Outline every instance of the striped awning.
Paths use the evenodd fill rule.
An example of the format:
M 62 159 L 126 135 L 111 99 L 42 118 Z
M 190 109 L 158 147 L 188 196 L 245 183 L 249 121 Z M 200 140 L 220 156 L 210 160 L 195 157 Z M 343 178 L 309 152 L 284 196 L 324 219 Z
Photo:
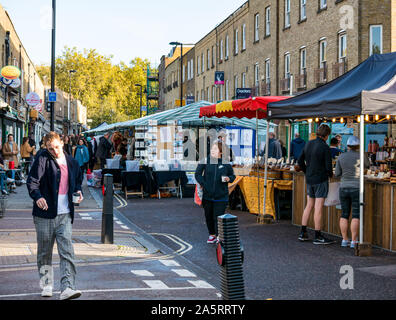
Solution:
M 286 96 L 265 96 L 263 97 L 255 97 L 246 99 L 242 99 L 229 101 L 224 101 L 217 104 L 212 105 L 201 108 L 200 113 L 200 117 L 229 117 L 244 118 L 253 119 L 251 118 L 265 119 L 267 116 L 267 107 L 268 103 L 284 100 L 290 98 Z

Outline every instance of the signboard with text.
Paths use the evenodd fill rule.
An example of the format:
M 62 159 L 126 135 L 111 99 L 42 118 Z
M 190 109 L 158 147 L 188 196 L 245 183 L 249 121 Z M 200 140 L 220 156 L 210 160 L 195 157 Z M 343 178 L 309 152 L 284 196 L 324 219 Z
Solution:
M 224 85 L 224 80 L 225 78 L 224 71 L 216 71 L 215 74 L 215 85 Z
M 237 88 L 236 91 L 236 99 L 246 99 L 251 97 L 252 95 L 252 89 L 250 88 Z

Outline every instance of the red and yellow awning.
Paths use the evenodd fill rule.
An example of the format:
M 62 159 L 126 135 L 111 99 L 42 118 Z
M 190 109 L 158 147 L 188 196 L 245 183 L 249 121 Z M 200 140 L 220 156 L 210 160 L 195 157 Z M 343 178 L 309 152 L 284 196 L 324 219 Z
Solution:
M 239 118 L 250 118 L 248 119 L 257 118 L 262 119 L 267 117 L 267 105 L 272 102 L 288 99 L 290 97 L 284 96 L 266 96 L 262 97 L 256 97 L 245 99 L 226 101 L 216 104 L 200 108 L 200 117 L 226 117 L 230 118 L 234 117 Z

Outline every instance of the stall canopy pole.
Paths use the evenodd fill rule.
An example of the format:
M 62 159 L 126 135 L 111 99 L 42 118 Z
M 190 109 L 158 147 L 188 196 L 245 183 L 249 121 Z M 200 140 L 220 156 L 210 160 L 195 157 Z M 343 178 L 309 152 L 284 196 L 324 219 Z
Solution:
M 365 125 L 364 121 L 365 121 L 363 114 L 360 117 L 360 237 L 359 235 L 360 244 L 362 244 L 364 239 L 363 235 L 364 229 L 364 223 L 363 219 L 364 215 L 364 161 L 365 139 L 364 141 L 365 135 Z
M 258 184 L 257 182 L 258 188 L 258 215 L 260 216 L 261 211 L 260 204 L 260 179 L 259 160 L 259 155 L 258 136 L 258 110 L 256 110 L 256 156 L 257 174 L 257 178 Z
M 264 223 L 264 218 L 266 211 L 266 202 L 267 188 L 268 168 L 268 160 L 269 146 L 268 148 L 269 140 L 269 129 L 271 121 L 267 121 L 266 134 L 265 153 L 265 167 L 264 186 L 263 214 L 261 217 L 259 214 L 259 223 Z
M 292 130 L 292 124 L 289 120 L 289 132 L 288 137 L 289 135 L 288 140 L 288 150 L 287 157 L 288 157 L 286 162 L 290 163 L 291 149 L 291 141 L 293 137 Z

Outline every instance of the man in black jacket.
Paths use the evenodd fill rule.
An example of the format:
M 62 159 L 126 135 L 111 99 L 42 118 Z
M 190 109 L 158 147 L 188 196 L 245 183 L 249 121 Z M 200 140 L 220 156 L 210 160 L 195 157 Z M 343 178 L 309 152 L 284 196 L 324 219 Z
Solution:
M 51 297 L 53 287 L 52 254 L 54 242 L 56 239 L 60 260 L 61 288 L 60 300 L 79 298 L 81 292 L 75 289 L 75 278 L 76 270 L 74 262 L 74 252 L 72 242 L 72 225 L 74 218 L 73 192 L 79 194 L 79 203 L 83 200 L 81 184 L 82 178 L 78 162 L 72 157 L 63 152 L 63 142 L 57 133 L 51 132 L 43 139 L 47 149 L 43 149 L 37 156 L 32 166 L 27 182 L 27 186 L 30 197 L 34 200 L 33 209 L 33 215 L 37 236 L 37 261 L 40 278 L 40 285 L 43 290 L 42 297 Z
M 112 144 L 108 141 L 110 134 L 111 133 L 106 133 L 104 136 L 99 139 L 99 145 L 96 153 L 96 157 L 100 159 L 101 165 L 101 169 L 103 169 L 106 163 L 106 159 L 109 159 L 111 155 L 110 152 L 112 148 Z
M 317 131 L 317 138 L 308 142 L 304 148 L 302 153 L 298 161 L 298 165 L 305 174 L 307 187 L 307 204 L 303 214 L 301 233 L 299 237 L 300 241 L 308 241 L 307 226 L 311 211 L 314 207 L 315 238 L 313 244 L 329 244 L 334 243 L 322 236 L 321 232 L 322 214 L 325 198 L 327 198 L 329 187 L 328 179 L 333 176 L 332 161 L 331 152 L 329 147 L 326 142 L 331 132 L 331 128 L 324 124 L 322 124 Z

